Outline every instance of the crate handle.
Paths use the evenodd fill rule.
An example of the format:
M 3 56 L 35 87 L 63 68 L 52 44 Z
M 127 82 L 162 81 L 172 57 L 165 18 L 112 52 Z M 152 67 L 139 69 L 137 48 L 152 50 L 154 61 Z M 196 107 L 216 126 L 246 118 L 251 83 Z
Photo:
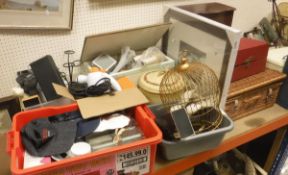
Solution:
M 146 106 L 148 105 L 142 105 L 142 107 L 146 113 L 147 113 L 149 118 L 151 118 L 154 122 L 156 119 L 156 118 L 152 111 Z
M 11 152 L 14 147 L 14 140 L 13 142 L 14 138 L 14 134 L 13 131 L 9 131 L 8 133 L 7 131 L 6 138 L 6 151 L 10 156 L 11 154 Z
M 228 102 L 227 100 L 226 105 L 231 105 L 229 104 L 233 105 L 233 109 L 234 111 L 238 110 L 239 106 L 239 100 L 237 99 L 229 101 Z

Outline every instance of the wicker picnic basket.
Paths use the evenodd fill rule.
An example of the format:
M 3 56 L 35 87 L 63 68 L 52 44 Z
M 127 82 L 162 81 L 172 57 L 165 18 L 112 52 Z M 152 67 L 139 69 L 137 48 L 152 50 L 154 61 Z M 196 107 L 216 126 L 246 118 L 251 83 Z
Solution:
M 286 75 L 280 72 L 269 69 L 264 70 L 266 71 L 260 73 L 231 83 L 226 103 L 225 110 L 230 117 L 234 120 L 241 118 L 256 112 L 267 108 L 273 106 L 277 98 L 278 92 L 283 80 L 286 76 Z

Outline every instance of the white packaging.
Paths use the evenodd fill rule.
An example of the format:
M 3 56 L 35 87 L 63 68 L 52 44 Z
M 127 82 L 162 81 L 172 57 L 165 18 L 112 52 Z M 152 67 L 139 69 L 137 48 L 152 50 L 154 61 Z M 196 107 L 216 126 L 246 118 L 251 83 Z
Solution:
M 281 48 L 270 48 L 268 52 L 267 61 L 267 66 L 268 68 L 282 72 L 283 70 L 284 65 L 286 60 L 287 60 L 288 52 L 288 47 L 283 47 Z

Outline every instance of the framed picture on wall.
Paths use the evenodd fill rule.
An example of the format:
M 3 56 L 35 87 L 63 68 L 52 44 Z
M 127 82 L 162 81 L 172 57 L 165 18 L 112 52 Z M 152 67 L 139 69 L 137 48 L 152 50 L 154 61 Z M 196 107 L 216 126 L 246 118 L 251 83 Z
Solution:
M 0 28 L 3 29 L 64 29 L 68 30 L 72 29 L 73 8 L 74 4 L 74 0 L 0 0 Z

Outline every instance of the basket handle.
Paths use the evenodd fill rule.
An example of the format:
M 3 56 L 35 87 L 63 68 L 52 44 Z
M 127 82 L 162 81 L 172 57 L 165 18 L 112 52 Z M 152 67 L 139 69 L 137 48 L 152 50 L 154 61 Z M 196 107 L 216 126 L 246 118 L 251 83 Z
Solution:
M 235 111 L 239 109 L 240 105 L 239 104 L 239 100 L 238 99 L 234 99 L 232 100 L 228 100 L 226 103 L 226 107 L 227 109 L 225 110 Z
M 14 140 L 13 142 L 14 138 L 14 134 L 13 131 L 9 131 L 8 133 L 7 131 L 6 138 L 6 151 L 10 156 L 11 154 L 11 152 L 14 146 Z
M 266 98 L 267 101 L 273 98 L 273 89 L 270 87 L 268 90 Z

